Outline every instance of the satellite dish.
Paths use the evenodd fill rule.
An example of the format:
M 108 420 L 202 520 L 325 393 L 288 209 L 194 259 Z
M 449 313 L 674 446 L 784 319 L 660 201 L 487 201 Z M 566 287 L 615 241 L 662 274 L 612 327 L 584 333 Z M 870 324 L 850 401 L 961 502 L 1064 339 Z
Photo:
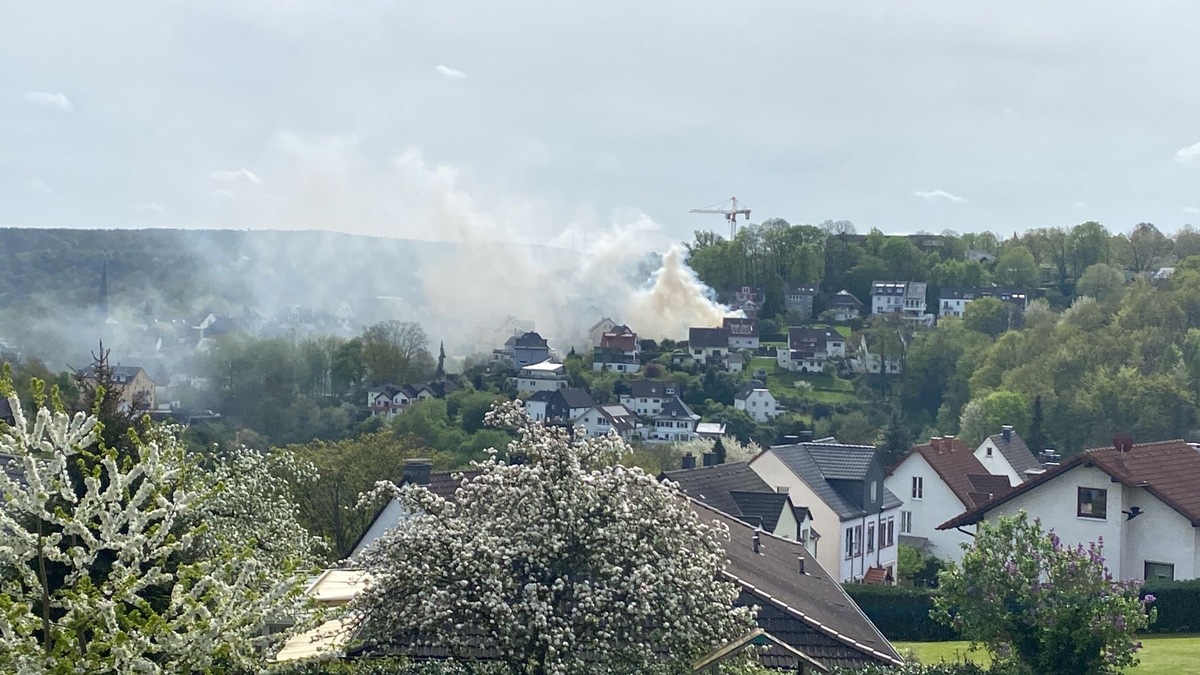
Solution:
M 1113 445 L 1115 449 L 1123 453 L 1129 452 L 1132 448 L 1134 443 L 1132 437 L 1126 434 L 1121 434 L 1113 437 Z

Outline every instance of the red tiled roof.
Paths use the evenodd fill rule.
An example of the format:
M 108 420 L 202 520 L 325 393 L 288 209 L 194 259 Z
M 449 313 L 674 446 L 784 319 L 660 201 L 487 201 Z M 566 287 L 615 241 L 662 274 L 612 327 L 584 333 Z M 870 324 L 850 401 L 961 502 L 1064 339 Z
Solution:
M 939 526 L 940 530 L 978 523 L 990 509 L 1015 497 L 1036 488 L 1081 465 L 1098 468 L 1108 474 L 1114 481 L 1129 487 L 1141 487 L 1191 521 L 1194 526 L 1200 526 L 1200 451 L 1182 439 L 1158 442 L 1135 444 L 1126 452 L 1110 447 L 1088 449 L 1067 459 L 1059 466 L 1013 488 L 1003 495 L 985 504 L 973 508 Z
M 913 454 L 919 454 L 929 464 L 965 507 L 970 508 L 991 500 L 990 496 L 1007 491 L 1009 487 L 1008 478 L 1001 476 L 991 476 L 969 447 L 958 438 L 933 438 L 930 443 L 913 447 L 888 471 L 889 475 L 901 463 Z M 998 489 L 1002 484 L 1004 489 Z

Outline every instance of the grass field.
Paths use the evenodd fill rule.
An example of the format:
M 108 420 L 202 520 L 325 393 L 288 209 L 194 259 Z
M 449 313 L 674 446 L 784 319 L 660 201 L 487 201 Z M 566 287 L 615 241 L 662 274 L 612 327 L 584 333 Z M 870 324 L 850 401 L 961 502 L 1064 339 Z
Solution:
M 1192 675 L 1200 672 L 1200 636 L 1194 635 L 1146 636 L 1142 638 L 1143 648 L 1139 653 L 1140 664 L 1127 672 L 1142 675 Z M 990 659 L 985 651 L 968 652 L 968 642 L 897 642 L 893 645 L 903 654 L 911 653 L 922 663 L 968 660 L 986 665 Z

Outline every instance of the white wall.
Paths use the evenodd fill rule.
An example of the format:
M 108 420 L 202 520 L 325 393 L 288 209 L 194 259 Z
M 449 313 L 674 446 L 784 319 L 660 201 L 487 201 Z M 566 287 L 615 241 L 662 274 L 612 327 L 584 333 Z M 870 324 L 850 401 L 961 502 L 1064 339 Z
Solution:
M 839 580 L 846 581 L 863 578 L 866 570 L 873 566 L 892 567 L 893 579 L 896 575 L 896 563 L 898 555 L 899 519 L 900 508 L 892 508 L 879 513 L 841 522 L 839 532 L 838 566 Z M 863 540 L 859 555 L 849 558 L 845 556 L 845 542 L 843 538 L 847 528 L 852 528 L 862 525 Z M 877 547 L 880 527 L 886 527 L 887 518 L 893 518 L 893 533 L 892 546 Z M 876 545 L 874 550 L 869 552 L 866 540 L 871 522 L 875 524 L 874 541 Z M 823 535 L 822 546 L 828 540 Z
M 1024 477 L 1016 472 L 989 436 L 974 452 L 974 455 L 983 465 L 988 472 L 993 475 L 1003 475 L 1008 477 L 1011 486 L 1015 486 L 1024 481 Z M 990 448 L 991 456 L 987 456 Z
M 411 516 L 408 511 L 398 500 L 393 499 L 382 509 L 378 517 L 372 522 L 356 547 L 352 552 L 350 557 L 354 557 L 397 525 Z
M 1079 467 L 1066 472 L 1044 484 L 997 507 L 987 515 L 993 521 L 999 514 L 1010 515 L 1024 508 L 1031 516 L 1040 517 L 1044 527 L 1054 530 L 1067 545 L 1086 544 L 1103 537 L 1104 553 L 1109 571 L 1118 579 L 1141 579 L 1144 574 L 1144 562 L 1173 563 L 1176 580 L 1200 577 L 1200 535 L 1187 519 L 1142 488 L 1130 488 L 1111 481 L 1106 473 L 1095 468 Z M 1076 516 L 1078 486 L 1107 489 L 1107 516 L 1104 521 Z M 1127 520 L 1123 512 L 1132 506 L 1139 506 L 1144 512 L 1134 520 Z
M 899 510 L 912 512 L 912 531 L 904 534 L 909 536 L 922 537 L 929 539 L 932 554 L 939 558 L 960 561 L 962 552 L 958 544 L 971 541 L 971 537 L 956 530 L 943 531 L 936 529 L 938 525 L 964 512 L 967 508 L 950 489 L 923 456 L 913 452 L 885 480 L 885 485 L 904 502 Z M 923 481 L 923 499 L 917 500 L 912 498 L 912 481 L 913 477 L 921 477 Z
M 793 503 L 807 507 L 812 515 L 813 528 L 822 536 L 817 545 L 816 558 L 821 567 L 831 574 L 840 573 L 843 545 L 841 541 L 842 529 L 838 515 L 827 505 L 774 454 L 768 451 L 760 454 L 750 462 L 750 467 L 773 489 L 786 486 Z

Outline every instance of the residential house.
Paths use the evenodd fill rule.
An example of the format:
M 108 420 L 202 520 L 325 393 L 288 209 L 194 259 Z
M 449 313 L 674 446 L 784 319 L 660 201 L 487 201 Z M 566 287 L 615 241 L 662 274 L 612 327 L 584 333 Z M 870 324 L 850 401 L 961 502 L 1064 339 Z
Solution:
M 675 398 L 681 393 L 675 381 L 671 380 L 660 381 L 650 380 L 635 380 L 630 383 L 631 390 L 629 394 L 622 394 L 619 398 L 619 402 L 641 416 L 653 416 L 658 414 L 665 403 Z
M 619 325 L 613 319 L 604 316 L 601 320 L 588 329 L 588 333 L 591 346 L 596 348 L 601 346 L 602 340 L 604 334 L 611 331 Z
M 465 482 L 478 476 L 480 471 L 470 470 L 451 472 L 432 472 L 431 459 L 405 459 L 400 485 L 419 485 L 428 489 L 443 499 L 453 500 L 457 489 Z M 397 500 L 393 499 L 379 509 L 369 526 L 351 547 L 351 552 L 348 558 L 353 559 L 387 532 L 411 517 L 411 513 Z
M 758 318 L 758 313 L 764 304 L 765 294 L 763 290 L 748 286 L 740 286 L 729 290 L 719 295 L 718 301 L 732 310 L 741 312 L 743 316 L 750 318 Z
M 603 371 L 611 371 L 621 373 L 637 373 L 640 369 L 640 344 L 636 334 L 626 326 L 619 326 L 603 334 L 600 345 L 593 350 L 593 370 L 598 372 Z
M 1045 468 L 1034 455 L 1011 425 L 1004 425 L 1000 433 L 987 437 L 974 452 L 975 456 L 991 474 L 1006 476 L 1013 487 L 1044 472 Z
M 941 289 L 939 293 L 938 312 L 938 317 L 947 317 L 962 318 L 965 314 L 966 306 L 977 299 L 989 297 L 996 298 L 1013 305 L 1022 311 L 1027 308 L 1028 296 L 1025 291 L 1014 290 L 995 287 L 984 287 L 980 288 L 965 288 L 961 289 L 947 288 Z
M 734 398 L 734 409 L 746 411 L 756 422 L 765 423 L 770 421 L 782 412 L 778 408 L 777 401 L 769 389 L 760 385 L 753 384 L 745 386 Z
M 689 338 L 688 343 L 691 354 L 696 362 L 703 364 L 716 364 L 723 365 L 729 354 L 730 339 L 728 331 L 724 328 L 691 327 L 689 331 Z
M 550 398 L 562 389 L 554 390 L 541 390 L 532 392 L 529 396 L 522 400 L 522 404 L 530 420 L 537 422 L 544 422 L 548 420 L 548 406 Z
M 546 419 L 555 422 L 568 422 L 576 419 L 595 405 L 591 395 L 586 390 L 579 388 L 565 388 L 556 390 L 550 394 L 546 407 Z
M 926 296 L 927 284 L 923 282 L 901 281 L 875 281 L 872 285 L 872 314 L 878 315 L 885 314 L 897 314 L 907 319 L 918 321 L 926 321 Z
M 836 294 L 830 301 L 828 305 L 828 311 L 832 312 L 833 321 L 844 322 L 861 317 L 864 305 L 859 299 L 847 290 L 843 289 Z
M 777 363 L 781 368 L 794 372 L 806 372 L 817 373 L 822 372 L 827 361 L 844 357 L 846 353 L 846 340 L 836 329 L 828 328 L 790 327 L 788 331 L 788 348 L 776 350 Z
M 785 539 L 802 542 L 812 553 L 817 542 L 811 538 L 811 518 L 805 506 L 795 504 L 789 494 L 778 492 L 768 485 L 744 462 L 718 464 L 710 463 L 706 455 L 706 466 L 696 468 L 694 456 L 684 455 L 684 469 L 660 473 L 659 479 L 673 482 L 687 496 L 712 508 L 739 519 L 743 522 Z
M 1195 446 L 1181 440 L 1134 444 L 1128 436 L 1118 436 L 1111 447 L 1089 449 L 1063 460 L 1060 464 L 1010 489 L 1007 493 L 940 524 L 939 529 L 971 528 L 979 523 L 1023 511 L 1039 519 L 1044 528 L 1052 529 L 1066 547 L 1103 540 L 1107 568 L 1115 579 L 1185 580 L 1200 577 L 1200 454 Z
M 145 369 L 139 366 L 127 366 L 118 365 L 110 366 L 113 383 L 119 387 L 120 393 L 119 407 L 124 411 L 135 410 L 154 410 L 157 406 L 155 382 L 150 378 Z M 81 372 L 82 378 L 94 384 L 98 381 L 95 374 L 95 366 L 89 366 Z
M 513 344 L 513 366 L 518 369 L 534 364 L 543 362 L 550 358 L 550 352 L 547 341 L 537 333 L 530 331 L 515 337 Z
M 564 365 L 548 360 L 541 362 L 524 366 L 519 370 L 515 380 L 518 392 L 534 392 L 542 390 L 554 390 L 568 387 L 568 376 Z
M 653 429 L 648 440 L 657 441 L 685 441 L 694 440 L 696 433 L 696 427 L 702 417 L 694 412 L 677 396 L 664 404 L 658 413 L 653 416 Z
M 846 581 L 859 580 L 879 583 L 894 579 L 897 558 L 896 527 L 902 501 L 884 485 L 884 471 L 874 446 L 838 444 L 832 438 L 823 440 L 770 447 L 750 460 L 750 466 L 769 485 L 792 496 L 793 501 L 807 506 L 812 516 L 814 527 L 825 537 L 816 557 L 826 569 L 833 570 L 837 579 Z
M 899 517 L 900 544 L 912 545 L 924 554 L 957 561 L 961 560 L 961 544 L 971 541 L 971 536 L 956 530 L 937 530 L 938 525 L 966 510 L 984 503 L 1008 491 L 1009 483 L 1005 476 L 992 474 L 977 460 L 969 446 L 954 437 L 934 437 L 929 443 L 911 448 L 887 472 L 884 486 L 904 500 Z
M 818 286 L 814 285 L 797 285 L 784 288 L 785 298 L 785 309 L 789 312 L 797 314 L 803 321 L 813 318 L 814 300 L 818 292 Z
M 595 405 L 573 420 L 575 426 L 583 429 L 586 436 L 591 437 L 598 437 L 606 435 L 611 431 L 627 441 L 633 439 L 638 430 L 638 419 L 636 414 L 623 405 Z
M 755 349 L 759 348 L 759 324 L 757 319 L 738 317 L 724 317 L 722 328 L 728 334 L 729 350 Z
M 368 390 L 367 399 L 367 405 L 371 415 L 384 415 L 390 420 L 413 403 L 420 400 L 441 399 L 456 388 L 452 383 L 445 381 L 436 381 L 421 385 L 409 384 L 398 385 L 388 384 Z
M 725 435 L 726 431 L 726 425 L 722 423 L 712 422 L 698 422 L 695 427 L 695 433 L 698 438 L 716 441 Z
M 900 355 L 890 355 L 886 358 L 877 352 L 873 352 L 869 349 L 866 337 L 862 336 L 859 348 L 846 360 L 850 372 L 857 374 L 879 374 L 883 372 L 890 374 L 901 374 L 903 360 Z

